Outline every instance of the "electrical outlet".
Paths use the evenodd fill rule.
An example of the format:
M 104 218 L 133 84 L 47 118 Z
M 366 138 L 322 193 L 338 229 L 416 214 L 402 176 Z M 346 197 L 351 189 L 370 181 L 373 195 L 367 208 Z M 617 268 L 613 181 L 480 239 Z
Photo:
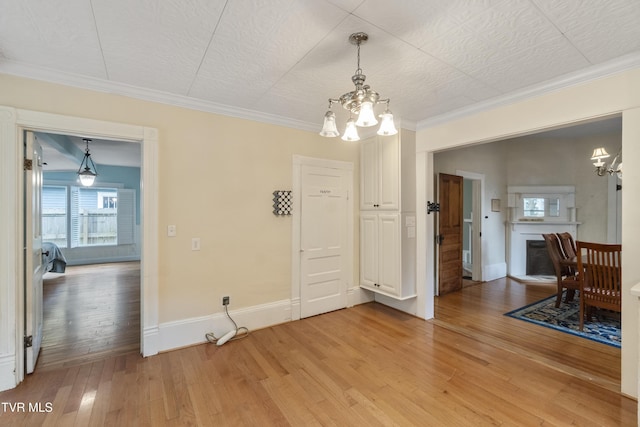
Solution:
M 194 251 L 200 251 L 200 238 L 192 238 L 192 243 L 191 250 Z
M 228 296 L 224 296 L 222 300 L 223 307 L 224 306 L 229 305 L 230 301 L 230 297 Z

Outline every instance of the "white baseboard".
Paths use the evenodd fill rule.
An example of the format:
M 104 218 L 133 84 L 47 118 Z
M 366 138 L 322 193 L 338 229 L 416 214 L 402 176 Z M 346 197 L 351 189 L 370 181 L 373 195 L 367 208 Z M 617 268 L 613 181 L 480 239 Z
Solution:
M 349 288 L 347 291 L 347 307 L 352 307 L 357 305 L 374 301 L 374 293 L 357 286 L 358 287 Z
M 391 307 L 395 309 L 409 314 L 417 317 L 417 298 L 412 298 L 405 300 L 399 300 L 380 294 L 375 294 L 375 301 L 384 305 Z
M 16 387 L 16 382 L 15 371 L 16 367 L 15 358 L 15 354 L 9 355 L 0 355 L 0 391 L 8 390 Z
M 108 263 L 123 262 L 140 261 L 141 259 L 140 255 L 132 255 L 128 256 L 124 256 L 102 257 L 89 258 L 75 259 L 68 259 L 67 265 L 70 266 L 88 265 Z
M 298 298 L 293 298 L 291 301 L 291 320 L 300 320 L 301 318 L 301 302 L 300 297 L 296 297 Z
M 156 326 L 152 327 L 144 328 L 142 341 L 141 352 L 144 357 L 152 356 L 158 354 L 159 350 L 159 328 Z
M 165 351 L 206 342 L 205 334 L 210 332 L 219 337 L 233 328 L 233 323 L 229 320 L 224 312 L 211 315 L 160 324 L 158 330 L 159 351 Z M 235 310 L 229 310 L 230 315 L 239 327 L 246 327 L 250 330 L 260 329 L 286 322 L 291 321 L 291 300 L 283 300 L 271 303 Z
M 489 281 L 504 277 L 506 277 L 507 273 L 507 266 L 506 262 L 502 262 L 504 263 L 499 263 L 490 265 L 486 265 L 483 267 L 482 280 L 485 281 Z

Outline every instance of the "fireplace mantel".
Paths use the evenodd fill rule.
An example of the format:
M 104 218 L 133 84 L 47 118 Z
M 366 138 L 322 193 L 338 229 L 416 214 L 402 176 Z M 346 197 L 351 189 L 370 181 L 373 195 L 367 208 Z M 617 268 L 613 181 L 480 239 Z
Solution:
M 508 223 L 513 231 L 516 227 L 523 226 L 528 226 L 530 225 L 535 227 L 550 226 L 576 226 L 581 224 L 581 222 L 573 221 L 509 221 Z
M 559 186 L 508 186 L 508 220 L 505 224 L 507 235 L 507 252 L 508 274 L 512 276 L 526 276 L 526 254 L 527 240 L 544 240 L 542 234 L 569 232 L 577 241 L 577 232 L 580 222 L 576 221 L 575 194 L 575 187 L 571 185 L 563 185 Z M 525 217 L 523 206 L 523 200 L 529 197 L 549 198 L 558 199 L 560 208 L 556 214 L 552 216 L 545 210 L 545 217 Z

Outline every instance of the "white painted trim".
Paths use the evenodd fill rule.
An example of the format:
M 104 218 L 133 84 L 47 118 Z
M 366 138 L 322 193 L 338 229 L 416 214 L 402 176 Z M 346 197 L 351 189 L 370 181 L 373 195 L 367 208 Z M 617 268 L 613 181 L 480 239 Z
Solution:
M 371 302 L 375 300 L 375 293 L 367 291 L 359 286 L 348 288 L 347 293 L 347 307 L 352 307 L 361 304 Z
M 191 97 L 138 87 L 102 79 L 36 67 L 3 59 L 0 63 L 0 73 L 96 91 L 106 93 L 121 95 L 137 99 L 217 114 L 260 122 L 313 132 L 317 132 L 321 121 L 320 116 L 317 123 L 311 123 L 253 110 L 230 106 Z
M 568 194 L 575 193 L 575 186 L 571 185 L 556 186 L 552 185 L 533 185 L 529 186 L 508 186 L 506 191 L 510 194 L 514 193 L 525 194 Z
M 3 237 L 0 241 L 0 304 L 3 304 L 0 317 L 0 357 L 13 363 L 8 372 L 0 371 L 1 380 L 13 376 L 15 386 L 23 380 L 24 376 L 22 337 L 24 329 L 23 320 L 23 297 L 24 287 L 22 273 L 22 232 L 23 226 L 22 195 L 24 185 L 20 166 L 22 157 L 22 131 L 26 129 L 34 131 L 91 137 L 101 139 L 115 139 L 142 144 L 142 187 L 141 191 L 143 227 L 141 270 L 143 274 L 141 278 L 141 312 L 141 348 L 144 356 L 157 354 L 157 345 L 153 345 L 153 336 L 143 333 L 158 324 L 158 256 L 157 252 L 158 236 L 158 180 L 157 176 L 158 162 L 158 134 L 156 129 L 139 126 L 32 111 L 0 106 L 0 174 L 1 180 L 0 207 L 0 227 Z M 0 364 L 0 369 L 9 369 L 6 365 Z
M 164 351 L 199 344 L 206 342 L 205 334 L 211 332 L 218 338 L 233 328 L 233 323 L 229 320 L 224 312 L 211 315 L 163 323 L 157 328 L 159 345 L 157 350 Z M 230 310 L 229 314 L 239 327 L 247 327 L 250 331 L 264 328 L 291 321 L 291 312 L 292 300 L 282 300 L 274 302 L 236 310 Z
M 633 53 L 628 55 L 572 73 L 567 74 L 558 78 L 503 95 L 427 119 L 418 122 L 416 126 L 417 130 L 422 130 L 462 118 L 500 107 L 516 103 L 566 88 L 627 71 L 640 67 L 640 53 Z
M 607 243 L 615 244 L 616 243 L 621 244 L 621 192 L 617 190 L 617 185 L 622 183 L 615 174 L 606 177 L 607 181 Z
M 346 273 L 348 278 L 347 287 L 347 306 L 353 302 L 360 301 L 362 297 L 349 298 L 349 291 L 352 287 L 354 264 L 354 239 L 353 235 L 354 219 L 354 195 L 353 174 L 354 164 L 350 162 L 294 155 L 292 169 L 292 189 L 293 199 L 292 222 L 292 239 L 291 302 L 291 319 L 298 321 L 301 317 L 301 307 L 300 290 L 301 280 L 300 275 L 301 251 L 301 218 L 300 214 L 301 208 L 300 196 L 302 187 L 301 180 L 301 170 L 303 165 L 343 170 L 348 172 L 349 186 L 348 190 L 349 198 L 347 205 L 348 222 L 347 227 L 347 253 L 345 263 L 348 269 Z
M 18 163 L 22 155 L 19 149 L 16 111 L 12 108 L 0 106 L 0 237 L 0 295 L 0 391 L 15 387 L 22 378 L 16 372 L 24 372 L 23 359 L 16 360 L 16 349 L 21 338 L 15 335 L 17 328 L 22 326 L 24 319 L 16 315 L 16 308 L 19 301 L 23 301 L 18 283 L 22 283 L 22 259 L 21 240 L 22 222 L 21 218 L 22 206 L 21 182 L 22 173 Z
M 3 59 L 0 63 L 0 73 L 107 93 L 115 94 L 158 103 L 245 119 L 313 132 L 317 132 L 319 123 L 311 123 L 248 109 L 230 106 L 177 94 L 172 94 L 156 90 L 142 88 L 102 79 L 53 70 Z M 417 122 L 406 119 L 396 118 L 397 124 L 406 129 L 420 130 L 456 119 L 514 103 L 561 89 L 640 67 L 640 54 L 633 53 L 605 63 L 597 65 L 536 85 L 450 112 Z
M 15 354 L 6 354 L 0 356 L 0 391 L 7 390 L 16 387 L 15 380 L 14 370 L 15 364 Z
M 430 243 L 435 241 L 435 215 L 428 215 L 426 210 L 427 202 L 435 200 L 435 178 L 433 172 L 433 152 L 416 151 L 416 270 L 417 316 L 426 319 L 434 318 L 435 283 L 437 283 L 437 273 L 434 262 L 427 262 L 435 259 L 436 244 Z
M 474 181 L 472 186 L 473 196 L 472 206 L 473 216 L 472 220 L 473 226 L 473 232 L 475 236 L 471 250 L 474 258 L 481 261 L 472 263 L 472 280 L 482 280 L 485 261 L 485 255 L 482 250 L 482 229 L 483 223 L 482 219 L 484 215 L 485 189 L 485 174 L 461 170 L 457 170 L 455 175 Z
M 484 266 L 483 270 L 483 274 L 482 281 L 490 281 L 507 276 L 507 265 L 506 261 L 501 263 L 492 264 Z

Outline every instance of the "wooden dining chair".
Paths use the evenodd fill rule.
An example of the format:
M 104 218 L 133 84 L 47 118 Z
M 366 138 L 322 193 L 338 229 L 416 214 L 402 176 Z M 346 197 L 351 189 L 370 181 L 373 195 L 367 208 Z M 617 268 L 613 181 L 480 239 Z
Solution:
M 577 250 L 575 242 L 571 233 L 567 232 L 560 233 L 556 233 L 560 241 L 562 249 L 566 258 L 572 258 L 576 256 Z
M 577 241 L 577 261 L 578 277 L 581 285 L 580 306 L 580 330 L 583 330 L 585 314 L 592 320 L 592 308 L 596 307 L 621 313 L 621 244 L 606 244 Z
M 575 294 L 575 291 L 580 289 L 580 283 L 574 271 L 569 266 L 561 264 L 561 260 L 565 258 L 561 248 L 559 239 L 557 235 L 553 233 L 542 234 L 546 244 L 549 255 L 553 264 L 557 282 L 557 296 L 555 306 L 559 307 L 561 302 L 564 289 L 567 289 L 567 294 L 565 302 L 571 302 Z

